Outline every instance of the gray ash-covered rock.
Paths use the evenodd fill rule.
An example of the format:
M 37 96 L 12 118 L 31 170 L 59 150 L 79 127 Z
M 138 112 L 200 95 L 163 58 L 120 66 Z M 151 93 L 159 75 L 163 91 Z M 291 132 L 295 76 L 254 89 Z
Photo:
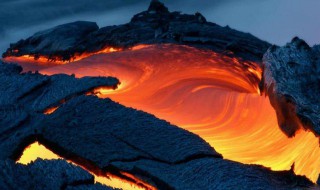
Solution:
M 208 49 L 231 56 L 235 56 L 247 60 L 260 62 L 264 52 L 266 51 L 270 44 L 255 37 L 250 34 L 237 31 L 227 27 L 222 27 L 214 23 L 207 22 L 204 16 L 199 13 L 192 15 L 183 14 L 179 12 L 170 12 L 163 4 L 158 1 L 152 1 L 148 10 L 135 15 L 129 23 L 123 25 L 113 26 L 109 26 L 98 29 L 94 23 L 88 22 L 77 22 L 61 25 L 45 31 L 37 33 L 29 38 L 13 44 L 8 49 L 2 57 L 27 55 L 44 56 L 54 61 L 58 59 L 67 61 L 81 53 L 96 52 L 106 47 L 128 48 L 138 44 L 149 44 L 168 43 L 188 45 L 195 47 Z
M 270 48 L 264 56 L 263 61 L 264 70 L 263 83 L 264 90 L 268 95 L 272 104 L 276 111 L 279 125 L 284 132 L 289 136 L 294 136 L 295 132 L 302 127 L 312 131 L 318 136 L 320 135 L 320 98 L 320 46 L 311 47 L 304 41 L 298 38 L 294 38 L 292 42 L 283 47 L 278 47 L 274 46 Z
M 50 160 L 41 160 L 39 159 L 27 165 L 17 164 L 10 160 L 0 161 L 0 188 L 4 190 L 44 190 L 77 189 L 83 189 L 91 186 L 92 187 L 87 189 L 97 190 L 111 190 L 113 189 L 106 186 L 98 185 L 94 185 L 94 177 L 86 171 L 79 167 L 68 163 L 66 161 L 60 160 L 48 161 Z

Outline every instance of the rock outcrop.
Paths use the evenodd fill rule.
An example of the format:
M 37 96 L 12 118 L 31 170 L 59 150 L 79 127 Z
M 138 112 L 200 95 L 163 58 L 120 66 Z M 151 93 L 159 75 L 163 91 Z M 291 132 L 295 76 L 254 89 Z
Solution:
M 303 128 L 313 131 L 315 135 L 320 136 L 320 101 L 319 97 L 320 93 L 320 46 L 311 47 L 304 41 L 298 38 L 294 38 L 292 42 L 283 47 L 278 47 L 274 46 L 270 48 L 264 56 L 263 60 L 264 72 L 262 84 L 263 83 L 264 90 L 270 98 L 271 103 L 277 112 L 278 122 L 282 130 L 290 137 L 294 135 L 298 129 Z
M 3 57 L 28 55 L 32 55 L 36 58 L 43 55 L 53 61 L 58 59 L 66 61 L 80 54 L 85 53 L 96 52 L 106 47 L 128 48 L 138 44 L 150 44 L 169 43 L 186 45 L 201 48 L 208 49 L 231 56 L 235 56 L 240 57 L 246 60 L 260 62 L 264 53 L 270 45 L 270 44 L 255 37 L 250 34 L 237 31 L 228 27 L 222 27 L 214 23 L 207 22 L 204 16 L 199 13 L 192 15 L 183 14 L 179 12 L 170 12 L 163 4 L 158 1 L 152 1 L 148 10 L 140 13 L 134 16 L 129 23 L 117 26 L 109 26 L 98 29 L 97 24 L 90 22 L 77 22 L 61 25 L 45 31 L 39 32 L 29 38 L 13 44 L 8 49 L 3 55 Z

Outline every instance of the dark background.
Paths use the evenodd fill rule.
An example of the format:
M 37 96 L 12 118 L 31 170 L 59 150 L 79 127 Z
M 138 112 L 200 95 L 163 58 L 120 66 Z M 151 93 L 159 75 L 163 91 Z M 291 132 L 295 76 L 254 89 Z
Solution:
M 171 11 L 180 11 L 193 14 L 198 11 L 202 13 L 208 20 L 224 26 L 228 25 L 233 28 L 246 32 L 249 32 L 262 39 L 278 45 L 282 45 L 291 40 L 295 35 L 305 39 L 311 46 L 320 42 L 320 36 L 319 32 L 320 26 L 320 0 L 162 0 L 168 7 Z M 96 21 L 99 26 L 122 24 L 128 22 L 133 15 L 147 9 L 150 0 L 0 0 L 0 51 L 2 52 L 8 47 L 10 42 L 15 42 L 22 38 L 25 38 L 40 30 L 46 29 L 56 25 L 78 20 Z

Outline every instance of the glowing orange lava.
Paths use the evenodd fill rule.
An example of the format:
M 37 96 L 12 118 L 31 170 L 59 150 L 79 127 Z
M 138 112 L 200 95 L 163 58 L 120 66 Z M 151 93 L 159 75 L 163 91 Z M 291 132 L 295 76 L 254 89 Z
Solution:
M 288 139 L 279 129 L 275 112 L 269 102 L 268 98 L 260 95 L 258 84 L 261 78 L 261 69 L 256 63 L 246 62 L 211 52 L 184 46 L 170 45 L 154 45 L 141 48 L 108 54 L 95 55 L 82 60 L 65 65 L 48 68 L 39 72 L 46 74 L 64 73 L 69 74 L 75 73 L 77 77 L 90 76 L 115 76 L 122 82 L 117 90 L 101 89 L 99 96 L 103 98 L 108 97 L 124 105 L 142 110 L 153 114 L 172 123 L 199 135 L 213 146 L 224 158 L 248 164 L 260 164 L 275 170 L 289 170 L 292 164 L 295 163 L 295 173 L 308 176 L 311 180 L 316 181 L 320 170 L 320 152 L 318 139 L 310 132 L 300 131 L 295 138 Z
M 10 63 L 18 63 L 22 66 L 23 66 L 24 71 L 34 71 L 42 69 L 53 66 L 54 65 L 61 65 L 66 64 L 84 59 L 93 55 L 112 53 L 115 52 L 121 51 L 125 50 L 121 48 L 107 47 L 103 48 L 103 49 L 96 52 L 86 53 L 77 53 L 69 60 L 63 60 L 63 58 L 59 57 L 52 57 L 50 58 L 46 56 L 37 56 L 37 57 L 33 55 L 24 55 L 17 57 L 13 56 L 9 56 L 4 58 L 3 61 Z M 149 45 L 136 45 L 136 46 L 129 48 L 126 49 L 128 50 L 138 50 L 148 46 Z M 12 51 L 16 53 L 20 51 L 18 50 L 14 50 Z
M 106 185 L 110 187 L 117 188 L 125 190 L 144 190 L 146 189 L 151 190 L 155 190 L 155 188 L 141 181 L 140 181 L 133 176 L 129 174 L 127 174 L 123 172 L 122 175 L 130 176 L 131 179 L 134 179 L 138 181 L 138 184 L 143 184 L 144 187 L 139 186 L 135 183 L 129 182 L 109 173 L 103 176 L 99 176 L 89 171 L 87 171 L 93 175 L 94 175 L 95 181 L 96 182 Z M 52 160 L 57 159 L 64 159 L 62 158 L 46 148 L 46 147 L 42 145 L 37 142 L 35 142 L 26 148 L 19 160 L 16 162 L 26 165 L 34 161 L 39 158 L 44 159 Z M 74 162 L 69 161 L 69 163 L 73 164 L 78 166 L 79 165 L 72 163 Z M 84 169 L 86 168 L 81 167 Z
M 43 113 L 47 115 L 51 114 L 56 111 L 59 107 L 57 105 L 56 107 L 52 107 L 45 110 L 44 111 Z

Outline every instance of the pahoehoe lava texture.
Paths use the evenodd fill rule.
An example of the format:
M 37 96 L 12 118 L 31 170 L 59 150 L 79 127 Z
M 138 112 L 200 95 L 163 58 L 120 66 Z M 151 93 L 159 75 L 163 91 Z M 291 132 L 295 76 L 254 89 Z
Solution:
M 41 112 L 46 108 L 60 104 L 61 100 L 69 99 L 76 95 L 83 94 L 98 87 L 105 87 L 116 88 L 119 83 L 118 79 L 111 77 L 85 77 L 78 79 L 73 76 L 62 74 L 47 76 L 36 73 L 33 74 L 29 73 L 18 74 L 23 70 L 20 66 L 3 64 L 0 63 L 0 70 L 5 70 L 0 72 L 0 94 L 1 92 L 0 101 L 0 105 L 9 104 L 23 105 L 25 109 Z
M 41 160 L 39 159 L 26 166 L 21 164 L 16 164 L 11 160 L 0 160 L 0 185 L 1 189 L 5 190 L 9 189 L 22 190 L 48 190 L 67 189 L 65 190 L 88 189 L 97 190 L 102 189 L 107 190 L 111 190 L 113 189 L 99 184 L 94 185 L 94 177 L 86 171 L 76 166 L 70 164 L 65 161 L 61 160 L 56 160 L 52 161 L 46 160 Z
M 33 104 L 38 98 L 25 98 L 22 105 L 19 96 L 15 95 L 17 90 L 2 90 L 1 95 L 8 98 L 12 97 L 5 106 L 1 100 L 1 134 L 0 149 L 1 153 L 0 160 L 4 162 L 9 159 L 11 163 L 20 156 L 23 149 L 34 141 L 38 141 L 61 156 L 85 167 L 93 172 L 112 172 L 116 174 L 120 171 L 125 171 L 160 189 L 223 189 L 227 188 L 238 189 L 284 189 L 312 187 L 313 183 L 304 177 L 296 176 L 292 171 L 274 172 L 260 166 L 242 164 L 226 160 L 203 140 L 197 136 L 146 113 L 125 107 L 108 99 L 100 99 L 94 96 L 77 95 L 63 103 L 55 112 L 48 116 L 36 111 L 42 109 L 43 104 Z M 43 78 L 51 81 L 54 77 L 37 74 L 20 74 L 21 68 L 10 64 L 0 64 L 0 77 L 4 78 L 9 77 L 22 78 L 27 77 L 29 85 L 25 85 L 24 96 L 40 97 L 38 95 L 51 97 L 51 90 L 43 90 L 56 87 L 50 85 L 42 87 L 43 92 L 31 91 L 38 84 L 42 84 Z M 36 169 L 38 165 L 46 170 L 36 172 L 48 172 L 53 164 L 56 171 L 68 174 L 76 169 L 63 162 L 38 161 L 30 166 L 16 165 L 12 163 L 9 167 L 13 171 L 17 167 L 22 176 L 30 174 L 31 170 Z M 76 181 L 80 178 L 93 180 L 91 176 L 83 172 L 77 172 L 76 179 L 72 180 L 65 175 L 52 175 L 52 179 L 59 181 L 67 180 Z M 73 89 L 72 93 L 81 86 L 81 79 L 75 79 L 69 75 L 70 79 L 78 81 L 78 83 L 67 87 Z M 12 172 L 4 172 L 5 179 L 9 179 L 15 176 Z M 19 86 L 22 80 L 11 80 L 12 86 Z M 34 181 L 46 179 L 28 177 L 31 186 Z M 91 188 L 108 189 L 104 186 L 97 185 Z M 51 185 L 48 181 L 50 188 L 55 189 L 59 183 Z M 112 85 L 117 84 L 117 80 L 111 77 Z M 70 95 L 69 91 L 62 90 L 66 96 Z M 95 78 L 87 78 L 88 81 L 95 81 Z M 9 189 L 16 189 L 12 186 L 5 186 Z M 63 84 L 68 85 L 63 81 L 56 81 Z M 52 99 L 44 98 L 47 102 Z M 78 186 L 80 189 L 87 188 Z
M 199 13 L 192 15 L 182 14 L 179 12 L 169 12 L 167 8 L 161 3 L 157 1 L 152 1 L 148 10 L 140 13 L 134 16 L 129 23 L 117 26 L 108 26 L 99 29 L 95 23 L 91 22 L 77 22 L 61 25 L 54 28 L 37 33 L 29 38 L 13 44 L 8 49 L 3 55 L 3 57 L 24 55 L 45 56 L 53 60 L 58 58 L 64 60 L 69 60 L 77 54 L 93 52 L 96 52 L 106 47 L 128 48 L 138 44 L 153 44 L 166 43 L 187 45 L 211 50 L 231 56 L 235 56 L 240 57 L 246 60 L 260 62 L 264 53 L 270 45 L 269 43 L 262 41 L 248 33 L 239 32 L 228 27 L 222 27 L 214 23 L 207 22 L 205 18 Z
M 44 188 L 57 189 L 63 188 L 72 189 L 108 189 L 108 187 L 93 183 L 93 177 L 85 171 L 62 161 L 45 161 L 39 160 L 27 166 L 14 163 L 21 155 L 25 147 L 33 142 L 38 141 L 57 154 L 87 168 L 93 172 L 110 172 L 121 177 L 120 172 L 127 172 L 160 189 L 298 189 L 315 186 L 307 178 L 295 175 L 292 171 L 274 172 L 261 166 L 243 164 L 226 160 L 203 140 L 198 136 L 144 112 L 123 106 L 109 99 L 100 99 L 94 96 L 85 96 L 86 92 L 100 86 L 115 88 L 120 82 L 114 77 L 91 77 L 77 78 L 63 74 L 47 76 L 36 73 L 21 73 L 22 68 L 12 64 L 4 64 L 0 62 L 0 157 L 1 174 L 0 184 L 6 189 L 18 189 L 12 180 L 18 180 L 18 185 L 27 183 L 26 189 Z M 165 43 L 186 45 L 210 50 L 226 55 L 260 63 L 263 55 L 270 45 L 249 34 L 240 32 L 208 22 L 200 13 L 189 15 L 169 11 L 162 3 L 153 0 L 148 10 L 135 15 L 128 24 L 100 28 L 93 22 L 76 22 L 63 25 L 37 33 L 31 37 L 11 45 L 2 57 L 28 55 L 45 56 L 53 60 L 58 59 L 69 60 L 76 55 L 99 51 L 106 47 L 128 48 L 138 44 L 154 44 Z M 262 84 L 277 112 L 280 126 L 288 136 L 292 136 L 301 124 L 319 135 L 319 77 L 319 45 L 312 48 L 297 38 L 285 47 L 271 47 L 264 56 L 264 74 Z M 50 115 L 42 114 L 47 108 L 60 107 Z
M 97 87 L 103 86 L 113 88 L 119 84 L 118 79 L 111 77 L 86 77 L 77 79 L 73 76 L 63 75 L 47 76 L 36 73 L 19 73 L 23 70 L 20 66 L 12 64 L 5 64 L 0 61 L 0 114 L 1 112 L 0 119 L 0 138 L 1 142 L 0 147 L 1 150 L 0 159 L 15 158 L 20 154 L 25 145 L 33 141 L 38 130 L 36 125 L 41 125 L 43 116 L 42 112 L 47 108 L 61 104 L 61 100 L 67 100 L 87 92 Z
M 279 125 L 284 132 L 289 136 L 293 136 L 297 130 L 303 127 L 314 132 L 318 137 L 320 134 L 320 106 L 320 101 L 319 97 L 320 93 L 320 47 L 319 45 L 311 47 L 305 42 L 298 38 L 294 38 L 292 42 L 283 47 L 278 47 L 274 46 L 269 49 L 264 56 L 263 61 L 264 70 L 263 83 L 264 89 L 270 98 L 271 103 L 276 110 Z

